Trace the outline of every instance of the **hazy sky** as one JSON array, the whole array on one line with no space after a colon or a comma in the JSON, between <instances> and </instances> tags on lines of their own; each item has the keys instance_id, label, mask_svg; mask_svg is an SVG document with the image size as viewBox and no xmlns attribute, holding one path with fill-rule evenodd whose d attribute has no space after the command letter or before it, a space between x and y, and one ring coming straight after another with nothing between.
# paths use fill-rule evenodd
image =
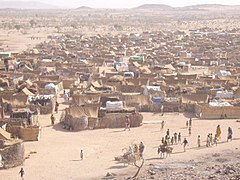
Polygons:
<instances>
[{"instance_id":1,"label":"hazy sky","mask_svg":"<svg viewBox=\"0 0 240 180\"><path fill-rule=\"evenodd\" d=\"M205 4L217 4L236 5L240 5L240 0L0 0L0 4L3 1L37 1L46 3L63 7L71 7L88 6L96 8L129 8L136 7L143 4L165 4L176 7L184 6L188 5Z\"/></svg>"}]
</instances>

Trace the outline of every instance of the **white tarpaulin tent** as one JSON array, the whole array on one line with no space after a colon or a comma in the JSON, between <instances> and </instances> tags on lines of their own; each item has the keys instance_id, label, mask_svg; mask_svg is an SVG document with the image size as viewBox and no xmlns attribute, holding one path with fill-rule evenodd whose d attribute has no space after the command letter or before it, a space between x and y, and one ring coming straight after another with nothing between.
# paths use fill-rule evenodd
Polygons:
<instances>
[{"instance_id":1,"label":"white tarpaulin tent","mask_svg":"<svg viewBox=\"0 0 240 180\"><path fill-rule=\"evenodd\" d=\"M230 103L226 102L209 102L209 103L210 106L214 106L217 107L215 106L219 107L232 106Z\"/></svg>"},{"instance_id":2,"label":"white tarpaulin tent","mask_svg":"<svg viewBox=\"0 0 240 180\"><path fill-rule=\"evenodd\" d=\"M58 87L52 83L48 83L50 84L45 85L45 89L54 89L56 94L58 91Z\"/></svg>"},{"instance_id":3,"label":"white tarpaulin tent","mask_svg":"<svg viewBox=\"0 0 240 180\"><path fill-rule=\"evenodd\" d=\"M233 92L223 91L217 91L216 96L216 98L223 99L232 99L234 95L234 93Z\"/></svg>"},{"instance_id":4,"label":"white tarpaulin tent","mask_svg":"<svg viewBox=\"0 0 240 180\"><path fill-rule=\"evenodd\" d=\"M157 91L161 91L160 86L145 86L143 93L144 95L148 95L149 91L150 90Z\"/></svg>"},{"instance_id":5,"label":"white tarpaulin tent","mask_svg":"<svg viewBox=\"0 0 240 180\"><path fill-rule=\"evenodd\" d=\"M107 101L106 104L106 109L109 110L116 110L123 109L123 102L122 101L118 101L110 102L112 101Z\"/></svg>"}]
</instances>

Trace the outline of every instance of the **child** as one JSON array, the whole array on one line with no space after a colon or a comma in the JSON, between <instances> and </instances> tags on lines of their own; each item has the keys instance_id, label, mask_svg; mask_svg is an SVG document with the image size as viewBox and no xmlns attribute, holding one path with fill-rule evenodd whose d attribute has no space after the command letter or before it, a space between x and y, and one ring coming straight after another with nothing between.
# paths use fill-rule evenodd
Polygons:
<instances>
[{"instance_id":1,"label":"child","mask_svg":"<svg viewBox=\"0 0 240 180\"><path fill-rule=\"evenodd\" d=\"M25 173L23 168L21 168L19 173L22 179L23 179L24 173Z\"/></svg>"},{"instance_id":2,"label":"child","mask_svg":"<svg viewBox=\"0 0 240 180\"><path fill-rule=\"evenodd\" d=\"M83 160L83 150L81 150L80 155L81 160Z\"/></svg>"},{"instance_id":3,"label":"child","mask_svg":"<svg viewBox=\"0 0 240 180\"><path fill-rule=\"evenodd\" d=\"M202 146L201 145L200 134L199 136L198 134L198 141L197 139L198 147Z\"/></svg>"},{"instance_id":4,"label":"child","mask_svg":"<svg viewBox=\"0 0 240 180\"><path fill-rule=\"evenodd\" d=\"M217 140L218 142L217 134L215 134L215 136L213 140L213 143L216 144L217 147Z\"/></svg>"},{"instance_id":5,"label":"child","mask_svg":"<svg viewBox=\"0 0 240 180\"><path fill-rule=\"evenodd\" d=\"M172 137L171 140L171 145L175 144L174 143L174 137Z\"/></svg>"}]
</instances>

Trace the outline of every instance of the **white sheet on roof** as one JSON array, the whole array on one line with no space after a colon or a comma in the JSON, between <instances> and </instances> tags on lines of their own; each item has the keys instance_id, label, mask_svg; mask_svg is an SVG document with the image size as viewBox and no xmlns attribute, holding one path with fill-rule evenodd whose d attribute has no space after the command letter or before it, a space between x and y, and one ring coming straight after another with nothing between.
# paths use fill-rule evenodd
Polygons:
<instances>
[{"instance_id":1,"label":"white sheet on roof","mask_svg":"<svg viewBox=\"0 0 240 180\"><path fill-rule=\"evenodd\" d=\"M210 107L211 106L222 107L228 106L232 106L230 103L226 102L209 102Z\"/></svg>"},{"instance_id":2,"label":"white sheet on roof","mask_svg":"<svg viewBox=\"0 0 240 180\"><path fill-rule=\"evenodd\" d=\"M122 101L118 101L110 102L112 101L107 101L106 104L106 109L109 110L119 109L123 109L123 102Z\"/></svg>"},{"instance_id":3,"label":"white sheet on roof","mask_svg":"<svg viewBox=\"0 0 240 180\"><path fill-rule=\"evenodd\" d=\"M234 95L233 92L223 91L217 91L216 96L216 98L223 99L232 99Z\"/></svg>"}]
</instances>

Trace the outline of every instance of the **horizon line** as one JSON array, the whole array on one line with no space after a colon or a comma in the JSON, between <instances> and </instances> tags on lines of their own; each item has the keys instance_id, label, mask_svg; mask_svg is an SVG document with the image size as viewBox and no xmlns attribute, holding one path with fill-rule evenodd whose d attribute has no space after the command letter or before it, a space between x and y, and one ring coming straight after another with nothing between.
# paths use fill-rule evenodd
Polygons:
<instances>
[{"instance_id":1,"label":"horizon line","mask_svg":"<svg viewBox=\"0 0 240 180\"><path fill-rule=\"evenodd\" d=\"M16 0L17 1L4 1L1 3L5 2L10 3L16 2L21 3L32 2L41 3L46 5L53 6L53 8L49 8L50 9L75 9L79 8L99 9L132 9L140 7L146 5L159 5L168 6L174 8L181 8L194 6L209 5L216 5L227 6L240 6L240 4L227 4L219 3L221 4L213 3L193 4L189 5L175 6L167 4L157 3L147 3L134 6L130 7L95 7L86 5L72 6L67 7L55 5L54 4L42 2L41 0L37 1L31 0L24 1L20 1ZM28 9L30 10L31 8L18 8L4 7L0 7L0 9ZM49 9L47 8L39 8L39 10L47 9ZM32 8L33 9L37 9L37 6L36 8Z\"/></svg>"}]
</instances>

